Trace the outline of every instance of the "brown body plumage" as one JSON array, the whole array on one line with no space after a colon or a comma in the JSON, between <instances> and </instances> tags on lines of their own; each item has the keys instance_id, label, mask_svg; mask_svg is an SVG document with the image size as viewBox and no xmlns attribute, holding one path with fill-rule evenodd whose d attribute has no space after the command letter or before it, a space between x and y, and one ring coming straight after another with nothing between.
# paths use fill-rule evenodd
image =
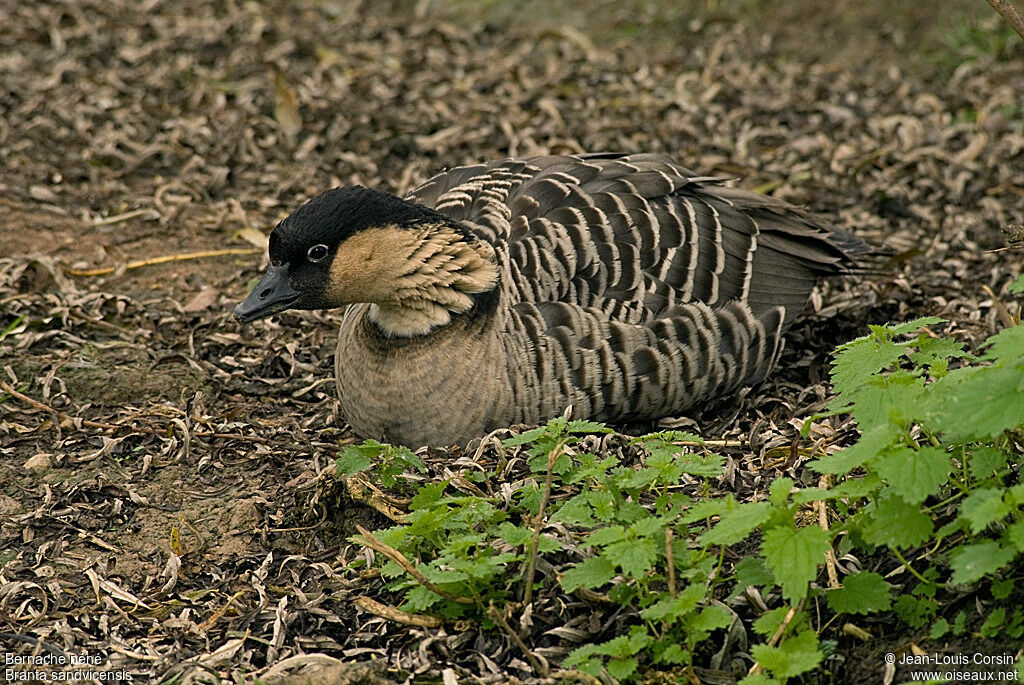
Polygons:
<instances>
[{"instance_id":1,"label":"brown body plumage","mask_svg":"<svg viewBox=\"0 0 1024 685\"><path fill-rule=\"evenodd\" d=\"M609 422L667 417L765 378L777 359L784 331L803 308L818 278L847 272L865 245L850 235L830 229L788 204L696 175L664 156L607 154L510 160L450 170L432 178L402 200L364 189L329 191L300 209L276 229L278 263L287 266L288 306L311 308L350 305L343 318L336 360L336 377L344 415L359 435L412 446L461 444L512 423L536 424L572 408L573 416ZM285 307L254 301L263 290L258 285L239 315L251 319ZM327 263L320 271L301 263L308 249L310 261ZM326 247L330 258L312 260Z\"/></svg>"}]
</instances>

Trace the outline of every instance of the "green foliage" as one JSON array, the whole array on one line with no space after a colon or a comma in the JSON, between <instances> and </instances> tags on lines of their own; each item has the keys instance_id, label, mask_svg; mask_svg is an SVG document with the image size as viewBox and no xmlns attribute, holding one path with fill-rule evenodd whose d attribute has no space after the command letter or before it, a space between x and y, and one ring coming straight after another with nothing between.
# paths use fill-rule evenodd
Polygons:
<instances>
[{"instance_id":1,"label":"green foliage","mask_svg":"<svg viewBox=\"0 0 1024 685\"><path fill-rule=\"evenodd\" d=\"M347 446L336 460L336 474L348 476L369 470L373 471L384 487L391 488L396 486L402 473L410 469L422 472L426 469L421 461L410 449L380 443L374 440L366 440L359 444Z\"/></svg>"},{"instance_id":2,"label":"green foliage","mask_svg":"<svg viewBox=\"0 0 1024 685\"><path fill-rule=\"evenodd\" d=\"M707 497L708 486L683 487L684 481L722 475L724 460L693 434L665 431L632 440L645 454L639 464L623 464L615 454L592 455L581 447L582 436L610 430L592 422L557 419L504 442L506 448L523 448L529 472L502 501L453 493L448 481L418 486L403 522L376 535L416 567L420 579L392 560L380 569L390 589L404 598L404 610L478 619L490 626L489 609L521 605L543 589L593 597L594 592L619 607L626 631L574 649L561 666L626 681L638 678L646 668L689 667L699 646L738 618L723 605L752 585L778 604L759 617L747 617L762 642L749 648L761 669L743 683L782 683L819 666L834 642L819 639L822 621L809 605L841 614L866 615L890 612L906 625L939 638L975 630L984 635L1024 636L1024 614L1009 598L1019 596L1019 562L1024 550L1024 484L1017 482L1024 421L1024 325L1010 328L989 339L977 358L953 340L917 331L943 322L931 317L897 325L872 327L870 334L838 348L831 374L837 393L824 417L849 412L862 434L855 444L811 462L812 469L839 477L831 488L798 488L788 477L774 480L761 500L739 503L733 496ZM338 461L338 474L368 471L386 486L398 484L401 472L422 467L412 452L369 441L346 449ZM859 549L886 559L882 565L845 577L837 589L819 589L821 573L834 544L842 552ZM990 592L995 607L972 629L966 611L953 616L945 609L969 583ZM818 501L830 502L842 515L828 530L807 521L807 507ZM883 576L896 563L908 567L895 589ZM556 524L562 537L548 536L549 524Z\"/></svg>"}]
</instances>

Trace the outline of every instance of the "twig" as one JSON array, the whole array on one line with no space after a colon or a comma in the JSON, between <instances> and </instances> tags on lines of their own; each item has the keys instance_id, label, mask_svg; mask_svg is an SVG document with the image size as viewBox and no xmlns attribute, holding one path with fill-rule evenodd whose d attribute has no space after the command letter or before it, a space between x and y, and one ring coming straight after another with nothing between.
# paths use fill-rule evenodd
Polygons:
<instances>
[{"instance_id":1,"label":"twig","mask_svg":"<svg viewBox=\"0 0 1024 685\"><path fill-rule=\"evenodd\" d=\"M362 537L364 545L388 557L400 566L407 573L429 590L451 601L464 604L475 604L476 600L454 594L440 587L429 580L399 551L383 543L361 525L356 525L357 530Z\"/></svg>"},{"instance_id":2,"label":"twig","mask_svg":"<svg viewBox=\"0 0 1024 685\"><path fill-rule=\"evenodd\" d=\"M159 219L161 214L153 208L142 208L120 214L97 218L92 221L93 226L100 226L118 223L140 216L146 215L150 215L150 218Z\"/></svg>"},{"instance_id":3,"label":"twig","mask_svg":"<svg viewBox=\"0 0 1024 685\"><path fill-rule=\"evenodd\" d=\"M776 646L792 621L796 614L802 611L806 603L806 597L803 597L796 607L790 607L783 621L767 643L768 646L772 647ZM755 663L748 672L748 675L755 675L763 670L760 663Z\"/></svg>"},{"instance_id":4,"label":"twig","mask_svg":"<svg viewBox=\"0 0 1024 685\"><path fill-rule=\"evenodd\" d=\"M361 609L375 615L400 624L411 626L427 628L437 628L444 624L442 620L433 616L412 614L381 603L365 596L360 596L353 599L353 603Z\"/></svg>"},{"instance_id":5,"label":"twig","mask_svg":"<svg viewBox=\"0 0 1024 685\"><path fill-rule=\"evenodd\" d=\"M545 482L545 490L535 519L535 523L531 541L529 558L524 580L525 585L523 602L526 607L532 602L533 582L536 567L539 539L544 521L544 515L546 507L551 495L554 463L561 454L565 442L559 442L552 450L548 458Z\"/></svg>"},{"instance_id":6,"label":"twig","mask_svg":"<svg viewBox=\"0 0 1024 685\"><path fill-rule=\"evenodd\" d=\"M1000 14L1022 39L1024 39L1024 18L1009 0L987 0L988 3Z\"/></svg>"},{"instance_id":7,"label":"twig","mask_svg":"<svg viewBox=\"0 0 1024 685\"><path fill-rule=\"evenodd\" d=\"M835 589L840 587L837 571L837 563L834 550L831 543L826 552L826 564L829 580L829 588ZM818 511L819 526L827 533L829 528L826 504L824 500L819 500L815 502L815 507ZM818 486L823 489L827 489L830 484L830 476L825 473L819 480Z\"/></svg>"},{"instance_id":8,"label":"twig","mask_svg":"<svg viewBox=\"0 0 1024 685\"><path fill-rule=\"evenodd\" d=\"M213 257L233 255L247 255L263 253L264 249L250 248L231 248L218 250L197 252L173 255L169 255L131 262L126 265L125 269L132 269L171 262ZM68 269L68 275L80 277L106 275L116 271L117 267L105 267L94 269L83 270L77 269Z\"/></svg>"},{"instance_id":9,"label":"twig","mask_svg":"<svg viewBox=\"0 0 1024 685\"><path fill-rule=\"evenodd\" d=\"M211 627L221 618L225 615L233 603L239 598L244 595L246 591L244 590L238 592L231 596L223 606L219 608L206 620L198 626L199 631L206 632Z\"/></svg>"},{"instance_id":10,"label":"twig","mask_svg":"<svg viewBox=\"0 0 1024 685\"><path fill-rule=\"evenodd\" d=\"M997 316L1004 327L1009 328L1015 326L1015 321L1005 305L987 284L983 284L982 287L990 297L992 303L992 307L996 312Z\"/></svg>"},{"instance_id":11,"label":"twig","mask_svg":"<svg viewBox=\"0 0 1024 685\"><path fill-rule=\"evenodd\" d=\"M548 667L537 658L521 638L510 626L502 613L497 610L492 604L488 609L487 614L510 638L519 648L530 662L535 671L541 676L546 678L549 673Z\"/></svg>"},{"instance_id":12,"label":"twig","mask_svg":"<svg viewBox=\"0 0 1024 685\"><path fill-rule=\"evenodd\" d=\"M162 436L166 432L143 426L131 426L93 421L79 418L57 410L47 405L17 391L5 381L0 381L0 390L28 405L56 416L73 422L80 421L82 426L103 430L124 431ZM202 431L195 431L191 434L198 437L225 439L236 439L270 444L270 440L262 437L231 433L221 433Z\"/></svg>"},{"instance_id":13,"label":"twig","mask_svg":"<svg viewBox=\"0 0 1024 685\"><path fill-rule=\"evenodd\" d=\"M671 598L676 598L677 594L673 554L672 549L672 542L673 532L671 527L666 527L665 532L666 555L667 569L667 583Z\"/></svg>"}]
</instances>

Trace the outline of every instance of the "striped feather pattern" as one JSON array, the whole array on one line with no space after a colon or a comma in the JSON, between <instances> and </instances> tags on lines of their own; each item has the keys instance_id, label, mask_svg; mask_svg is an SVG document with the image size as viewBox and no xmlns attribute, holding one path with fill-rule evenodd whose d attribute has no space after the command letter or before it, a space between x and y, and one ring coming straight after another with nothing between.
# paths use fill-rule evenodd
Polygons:
<instances>
[{"instance_id":1,"label":"striped feather pattern","mask_svg":"<svg viewBox=\"0 0 1024 685\"><path fill-rule=\"evenodd\" d=\"M487 417L465 421L442 408L445 400L406 387L400 401L373 409L378 413L417 411L423 426L445 424L441 439L431 439L427 428L410 433L381 430L379 425L362 432L407 442L466 442L508 422L537 423L561 414L571 404L574 416L612 422L670 416L764 378L777 360L784 331L800 312L819 278L848 271L865 246L852 236L828 229L796 208L770 198L722 185L719 179L699 175L661 155L594 154L509 160L452 169L435 176L406 197L458 222L494 249L500 272L497 302L484 315L488 322L473 335L487 339L488 358L469 352L444 356L446 365L470 357L481 376L466 407L488 406ZM339 384L343 397L357 395L358 373L346 369L339 347ZM462 345L458 325L451 331L438 331L435 344L439 350ZM449 370L445 372L465 383L472 374ZM372 423L365 408L352 407L364 423ZM380 355L395 364L394 349ZM366 394L345 404L371 401ZM495 340L504 354L495 356Z\"/></svg>"}]
</instances>

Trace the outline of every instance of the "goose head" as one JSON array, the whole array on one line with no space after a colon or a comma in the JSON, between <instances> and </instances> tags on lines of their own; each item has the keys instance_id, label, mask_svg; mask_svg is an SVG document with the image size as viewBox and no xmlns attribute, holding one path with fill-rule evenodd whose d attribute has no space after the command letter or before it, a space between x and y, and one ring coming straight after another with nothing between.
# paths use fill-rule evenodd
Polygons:
<instances>
[{"instance_id":1,"label":"goose head","mask_svg":"<svg viewBox=\"0 0 1024 685\"><path fill-rule=\"evenodd\" d=\"M475 295L495 289L499 275L493 250L457 222L433 210L382 192L358 186L332 189L307 202L277 225L269 237L270 265L248 297L233 310L236 317L246 323L290 309L331 309L359 303L370 303L369 316L388 336L419 336L448 323L452 316L470 310Z\"/></svg>"}]
</instances>

